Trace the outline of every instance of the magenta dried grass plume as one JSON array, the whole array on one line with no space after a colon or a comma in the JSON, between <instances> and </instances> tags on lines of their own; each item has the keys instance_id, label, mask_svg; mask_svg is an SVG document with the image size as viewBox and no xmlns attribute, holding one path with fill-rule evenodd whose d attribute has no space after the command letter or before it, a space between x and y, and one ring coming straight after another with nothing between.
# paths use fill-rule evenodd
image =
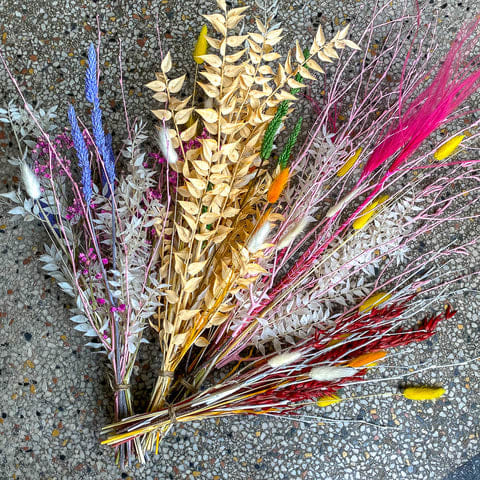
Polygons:
<instances>
[{"instance_id":1,"label":"magenta dried grass plume","mask_svg":"<svg viewBox=\"0 0 480 480\"><path fill-rule=\"evenodd\" d=\"M391 128L380 145L373 151L366 164L359 179L359 184L376 169L394 155L398 155L388 170L387 175L396 171L399 167L420 145L434 130L447 121L449 116L471 95L480 87L480 65L478 55L469 58L478 40L478 35L473 35L480 21L479 15L474 20L465 26L458 34L443 62L441 67L429 86L411 101L406 111L402 113L402 105L409 97L401 97L399 101L399 120L397 125ZM421 86L419 81L416 87ZM404 68L404 72L406 67L407 58Z\"/></svg>"}]
</instances>

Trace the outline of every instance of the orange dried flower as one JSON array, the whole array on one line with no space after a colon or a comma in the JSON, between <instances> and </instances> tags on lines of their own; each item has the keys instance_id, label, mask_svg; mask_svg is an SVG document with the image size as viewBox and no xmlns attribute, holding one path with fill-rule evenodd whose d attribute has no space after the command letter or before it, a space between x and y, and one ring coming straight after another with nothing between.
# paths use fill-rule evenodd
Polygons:
<instances>
[{"instance_id":1,"label":"orange dried flower","mask_svg":"<svg viewBox=\"0 0 480 480\"><path fill-rule=\"evenodd\" d=\"M348 366L357 368L359 367L368 366L373 363L385 357L387 352L381 349L380 351L372 352L365 353L348 362Z\"/></svg>"},{"instance_id":2,"label":"orange dried flower","mask_svg":"<svg viewBox=\"0 0 480 480\"><path fill-rule=\"evenodd\" d=\"M289 178L289 168L287 167L280 172L274 180L271 185L268 192L267 196L267 200L269 203L273 203L277 202L284 189L288 182Z\"/></svg>"}]
</instances>

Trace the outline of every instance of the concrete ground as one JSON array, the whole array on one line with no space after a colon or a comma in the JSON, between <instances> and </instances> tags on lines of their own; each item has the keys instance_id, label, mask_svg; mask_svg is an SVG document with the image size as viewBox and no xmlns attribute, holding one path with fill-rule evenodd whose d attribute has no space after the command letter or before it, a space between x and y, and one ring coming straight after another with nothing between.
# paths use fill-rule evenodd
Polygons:
<instances>
[{"instance_id":1,"label":"concrete ground","mask_svg":"<svg viewBox=\"0 0 480 480\"><path fill-rule=\"evenodd\" d=\"M234 418L188 425L177 429L161 446L159 455L145 466L133 466L130 472L122 473L113 465L112 451L99 445L99 429L111 420L111 399L100 358L82 346L85 341L69 322L68 301L41 271L38 259L46 239L40 225L18 223L7 214L10 206L2 202L0 209L0 479L157 479L276 480L427 479L463 480L480 478L478 362L456 367L429 370L415 377L414 381L444 385L448 394L436 403L413 403L401 398L371 398L333 406L321 412L328 419L309 423L306 415L295 421L273 418ZM156 14L164 47L172 50L179 70L191 68L191 46L202 22L200 15L213 9L211 1L184 0L130 1L27 0L23 2L0 0L0 46L27 97L48 106L59 104L60 121L63 126L67 104L73 101L82 106L84 64L88 44L97 40L97 18L102 31L103 87L102 104L114 135L122 136L122 117L118 79L118 40L122 39L124 54L124 73L129 111L152 120L147 112L152 103L144 86L160 63L155 30ZM405 365L458 363L479 356L478 343L480 336L478 279L473 279L468 293L453 295L450 301L460 311L456 317L441 324L437 335L431 341L403 350L396 358L397 373ZM371 2L354 1L280 0L278 18L287 32L285 43L310 38L318 22L324 23L326 31L345 20L354 21L352 40L371 11ZM444 52L461 22L475 13L475 0L420 1L427 19L437 11L439 41ZM425 240L439 246L450 239L480 235L480 225L473 223L430 236ZM6 161L7 153L1 155L1 191L9 191L18 181L18 173ZM16 96L4 70L0 68L0 107ZM151 382L146 371L140 368L137 379L139 397ZM379 384L348 391L352 396L378 392ZM468 268L480 265L478 254L463 260ZM11 152L4 132L0 129L0 142L7 152ZM393 391L395 382L381 385L380 391ZM394 16L402 2L395 0L389 14ZM147 364L149 350L143 354L142 366Z\"/></svg>"}]
</instances>

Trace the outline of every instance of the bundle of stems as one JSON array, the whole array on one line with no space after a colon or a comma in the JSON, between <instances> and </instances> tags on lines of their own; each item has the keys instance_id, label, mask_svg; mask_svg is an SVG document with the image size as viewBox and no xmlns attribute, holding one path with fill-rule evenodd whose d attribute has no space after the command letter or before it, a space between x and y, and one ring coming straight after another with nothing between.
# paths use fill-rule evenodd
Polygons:
<instances>
[{"instance_id":1,"label":"bundle of stems","mask_svg":"<svg viewBox=\"0 0 480 480\"><path fill-rule=\"evenodd\" d=\"M478 17L460 31L440 65L435 62L435 33L432 24L421 25L421 14L404 14L386 24L380 20L389 4L377 9L356 43L348 38L348 25L327 41L320 25L308 49L297 42L283 61L275 49L282 38L282 29L272 22L276 7L265 7L265 19L256 19L256 32L244 33L246 6L228 10L225 0L216 0L221 12L205 16L214 33L203 27L193 54L196 68L192 95L180 96L187 76L175 76L171 52L164 54L156 78L148 84L161 108L156 109L155 150L148 146L145 124L130 121L125 107L127 138L114 153L111 136L104 131L99 96L98 48L89 47L85 94L91 109L91 129L82 124L72 106L68 111L69 129L61 132L52 124L56 109L34 111L20 92L24 107L0 109L0 122L10 123L19 148L19 158L10 160L21 168L24 188L1 195L17 205L9 213L26 221L36 219L45 226L51 241L40 260L65 293L74 298L74 328L91 339L86 345L107 356L114 399L115 421L104 429L106 444L116 447L121 466L135 457L143 462L176 423L237 414L297 415L300 407L313 403L323 406L339 401L339 389L385 378L369 378L392 353L391 349L430 338L440 321L456 314L447 301L453 284L479 272L466 272L452 267L452 256L468 255L478 239L415 251L416 246L435 230L479 218L480 161L475 155L479 122L463 103L480 88L480 67L477 49ZM159 345L160 371L153 372L155 382L147 412L134 415L130 381L145 330L151 326ZM302 116L290 125L298 98L309 99L316 118L308 134L302 131ZM306 94L307 82L331 73L319 101ZM443 394L439 388L405 392L407 399L434 399ZM395 68L401 73L393 84L390 77ZM463 117L463 129L454 127L457 118ZM373 48L373 38L384 40Z\"/></svg>"},{"instance_id":2,"label":"bundle of stems","mask_svg":"<svg viewBox=\"0 0 480 480\"><path fill-rule=\"evenodd\" d=\"M158 334L162 356L162 366L152 395L149 409L154 412L164 405L177 369L192 347L206 348L210 343L204 332L220 327L229 317L236 304L235 294L246 289L267 271L259 264L271 226L284 218L276 210L279 197L289 178L289 156L301 128L301 119L295 126L273 172L269 160L275 137L281 123L289 116L291 103L298 99L295 95L305 86L303 79L315 79L309 70L324 71L313 57L329 63L338 56L337 51L346 47L359 48L346 38L348 27L338 32L332 40L327 42L320 27L308 53L303 51L298 43L282 64L278 62L280 55L273 50L281 39L282 29L272 29L257 19L258 32L240 36L234 31L244 17L245 7L227 10L225 2L218 1L222 13L204 16L214 28L217 38L207 36L202 32L203 51L198 47L194 55L198 65L194 93L186 98L177 98L186 77L169 78L172 65L170 52L165 54L155 80L147 85L155 92L154 98L164 104L162 109L152 110L161 122L158 128L159 141L170 168L178 173L178 183L169 193L169 212L159 230L166 233L160 249L159 282L169 285L162 293L163 302L155 321L149 322ZM199 108L195 94L199 90L207 97L207 108ZM207 43L215 53L206 53ZM192 148L188 143L193 140L198 144Z\"/></svg>"},{"instance_id":3,"label":"bundle of stems","mask_svg":"<svg viewBox=\"0 0 480 480\"><path fill-rule=\"evenodd\" d=\"M291 67L290 53L284 66L279 63L272 95L261 58L270 45L268 27L257 21L260 33L243 38L249 45L247 61L229 70L225 45L237 45L237 40L229 41L227 26L233 13L206 16L223 38L206 40L220 55L202 55L207 67L201 73L209 83L198 83L213 101L212 109L185 108L190 100L176 101L182 108L157 112L165 133L169 119L188 119L197 112L207 132L201 148L181 154L172 165L181 175L171 219L172 244L165 247L161 281L175 287L159 313L157 329L165 358L148 412L105 427L108 437L103 443L115 446L143 436L143 449L157 451L159 442L176 423L237 414L285 415L314 400L331 398L340 388L365 381L369 365L389 355L387 349L430 338L440 320L455 315L448 303L443 313L428 313L432 306L446 300L451 284L477 272L455 272L447 258L468 253L477 240L415 254L411 250L418 238L450 223L475 219L480 182L478 159L468 157L479 136L475 119L439 142L430 135L462 115L471 118L462 103L480 87L480 68L475 54L477 18L460 31L439 68L431 67L435 48L432 24L420 35L420 14L403 16L386 25L377 20L387 5L376 12L358 43L364 48L358 67L359 52L343 53L332 81L326 84L323 105L318 103L318 117L302 148L291 162L282 152L276 165L270 160L271 131L277 132L287 96L271 103L284 78L293 89L302 87L298 75L309 78L310 55L336 57L328 48L357 45L345 39L346 28L326 45L320 29L309 53L295 47L296 68ZM150 87L158 91L156 98L171 102L165 66ZM194 126L182 131L175 122L170 141L181 148L182 135ZM369 43L381 33L385 39L372 60ZM401 76L395 86L387 80L393 65L400 66ZM215 369L228 368L221 381L212 380ZM266 98L267 114L257 113L264 103L256 98ZM244 170L237 167L244 154L247 158ZM234 133L232 119L243 119ZM287 141L287 149L292 147L295 130ZM247 138L247 148L235 150ZM237 197L237 185L246 193ZM232 206L231 217L222 213ZM262 85L263 92L256 91L253 85ZM232 90L243 92L237 100ZM410 47L412 36L418 43Z\"/></svg>"},{"instance_id":4,"label":"bundle of stems","mask_svg":"<svg viewBox=\"0 0 480 480\"><path fill-rule=\"evenodd\" d=\"M107 378L113 391L114 416L117 421L134 413L130 381L145 329L148 325L147 321L159 307L158 290L163 287L157 280L155 257L160 245L151 231L167 212L158 185L166 171L146 159L142 144L147 138L144 124L137 122L130 126L127 117L128 135L115 157L112 142L112 136L104 131L98 89L100 72L97 67L98 49L90 45L85 87L86 101L91 104L91 126L90 130L80 122L72 105L68 111L69 129L61 130L54 125L56 106L46 111L28 104L1 55L2 60L23 101L23 108L18 108L12 100L6 109L0 109L0 121L10 125L18 146L18 156L8 160L19 167L22 174L23 188L0 195L17 205L8 213L25 221L37 220L45 228L50 241L40 259L43 271L55 280L62 291L72 299L71 315L76 329L88 339L86 346L108 358ZM122 466L142 451L134 441L125 443L118 451L117 459Z\"/></svg>"}]
</instances>

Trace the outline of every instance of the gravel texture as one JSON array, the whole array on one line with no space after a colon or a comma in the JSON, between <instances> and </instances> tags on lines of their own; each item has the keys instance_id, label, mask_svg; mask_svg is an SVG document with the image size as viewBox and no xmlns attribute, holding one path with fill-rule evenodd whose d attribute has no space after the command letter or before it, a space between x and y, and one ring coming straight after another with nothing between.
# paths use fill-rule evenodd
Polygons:
<instances>
[{"instance_id":1,"label":"gravel texture","mask_svg":"<svg viewBox=\"0 0 480 480\"><path fill-rule=\"evenodd\" d=\"M407 381L443 385L448 393L436 403L414 403L398 397L366 398L331 406L323 410L305 410L297 421L267 417L223 419L178 427L161 445L159 455L144 466L136 465L123 474L113 464L112 451L99 445L99 429L111 420L111 397L100 358L82 346L84 340L68 320L69 301L41 271L38 257L47 238L37 223L16 223L7 213L10 205L0 202L0 479L137 479L294 480L298 479L349 480L371 477L377 479L479 479L479 382L478 363L425 371ZM97 36L97 15L102 34L103 106L114 135L123 135L119 86L118 41L122 39L124 76L129 114L146 116L152 103L143 85L151 80L160 58L155 28L157 14L161 41L165 50L172 49L178 70L191 71L191 46L202 22L199 13L207 13L214 6L207 0L165 0L134 2L121 1L33 0L21 3L11 0L0 0L0 47L26 96L47 106L58 104L62 124L68 101L83 109L83 76L87 47ZM441 324L437 335L430 341L399 351L394 360L396 374L418 364L450 364L478 357L480 330L478 279L471 280L468 291L450 298L459 315ZM295 38L310 38L320 21L327 31L352 19L355 23L352 39L370 13L369 2L353 1L280 0L278 19L286 30L285 45ZM421 1L426 19L438 12L438 38L444 52L461 21L475 13L475 0L431 2ZM480 224L473 222L460 228L453 226L424 240L434 247L453 239L480 235ZM347 395L365 395L393 391L402 380L349 389ZM18 174L1 155L1 191L10 191L18 182ZM2 68L0 72L0 105L15 97L13 87ZM151 381L146 370L140 366L137 373L138 392L146 392ZM480 261L478 253L461 260L465 266L478 269ZM0 145L9 153L8 135L0 129ZM396 0L389 15L399 11ZM321 421L308 415L325 415ZM389 375L387 367L379 373ZM464 468L457 468L473 458Z\"/></svg>"}]
</instances>

